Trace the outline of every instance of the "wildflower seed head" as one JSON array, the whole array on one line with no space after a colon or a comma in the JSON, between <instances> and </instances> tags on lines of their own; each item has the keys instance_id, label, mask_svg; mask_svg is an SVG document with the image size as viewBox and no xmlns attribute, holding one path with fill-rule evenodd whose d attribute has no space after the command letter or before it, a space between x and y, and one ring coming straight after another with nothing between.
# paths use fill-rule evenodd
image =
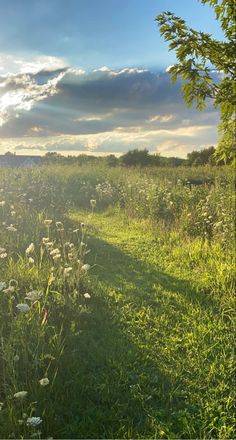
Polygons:
<instances>
[{"instance_id":1,"label":"wildflower seed head","mask_svg":"<svg viewBox=\"0 0 236 440\"><path fill-rule=\"evenodd\" d=\"M49 380L46 376L45 378L43 378L40 380L39 381L40 385L43 387L47 386L49 384Z\"/></svg>"},{"instance_id":2,"label":"wildflower seed head","mask_svg":"<svg viewBox=\"0 0 236 440\"><path fill-rule=\"evenodd\" d=\"M20 391L16 393L15 392L14 397L17 399L23 399L27 396L28 392L26 391Z\"/></svg>"},{"instance_id":3,"label":"wildflower seed head","mask_svg":"<svg viewBox=\"0 0 236 440\"><path fill-rule=\"evenodd\" d=\"M50 219L46 219L45 221L44 219L44 223L46 226L50 226L52 224L52 220Z\"/></svg>"},{"instance_id":4,"label":"wildflower seed head","mask_svg":"<svg viewBox=\"0 0 236 440\"><path fill-rule=\"evenodd\" d=\"M27 256L28 256L34 252L35 248L34 243L32 243L27 247L26 251L25 251Z\"/></svg>"},{"instance_id":5,"label":"wildflower seed head","mask_svg":"<svg viewBox=\"0 0 236 440\"><path fill-rule=\"evenodd\" d=\"M16 309L17 308L19 312L24 313L25 313L29 312L30 308L28 304L24 303L20 303L16 305Z\"/></svg>"},{"instance_id":6,"label":"wildflower seed head","mask_svg":"<svg viewBox=\"0 0 236 440\"><path fill-rule=\"evenodd\" d=\"M26 422L27 426L30 426L35 427L41 424L42 423L42 419L39 417L29 417Z\"/></svg>"},{"instance_id":7,"label":"wildflower seed head","mask_svg":"<svg viewBox=\"0 0 236 440\"><path fill-rule=\"evenodd\" d=\"M91 297L89 293L85 293L84 296L85 299L90 299Z\"/></svg>"}]
</instances>

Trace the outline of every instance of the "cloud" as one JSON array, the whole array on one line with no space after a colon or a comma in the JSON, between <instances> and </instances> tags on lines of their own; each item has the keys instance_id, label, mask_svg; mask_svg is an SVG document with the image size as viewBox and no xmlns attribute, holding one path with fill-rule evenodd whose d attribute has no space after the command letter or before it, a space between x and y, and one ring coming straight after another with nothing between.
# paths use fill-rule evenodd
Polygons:
<instances>
[{"instance_id":1,"label":"cloud","mask_svg":"<svg viewBox=\"0 0 236 440\"><path fill-rule=\"evenodd\" d=\"M216 129L218 114L209 100L205 113L186 108L183 100L179 81L173 86L167 73L163 72L156 73L146 69L124 68L116 71L104 66L89 73L78 67L67 68L63 60L51 58L47 60L38 60L37 69L27 62L24 69L32 70L28 73L21 71L0 75L0 137L4 146L10 138L15 150L32 148L32 151L60 151L65 152L74 151L112 152L116 153L126 151L131 148L147 148L151 151L164 151L169 155L179 154L183 155L197 147L216 143L217 138Z\"/></svg>"},{"instance_id":2,"label":"cloud","mask_svg":"<svg viewBox=\"0 0 236 440\"><path fill-rule=\"evenodd\" d=\"M35 103L43 100L57 93L57 85L64 76L65 72L61 72L53 78L48 80L43 84L38 84L33 76L29 74L9 74L0 79L0 126L6 123L10 118L19 117L19 111L23 110L26 111L30 111Z\"/></svg>"}]
</instances>

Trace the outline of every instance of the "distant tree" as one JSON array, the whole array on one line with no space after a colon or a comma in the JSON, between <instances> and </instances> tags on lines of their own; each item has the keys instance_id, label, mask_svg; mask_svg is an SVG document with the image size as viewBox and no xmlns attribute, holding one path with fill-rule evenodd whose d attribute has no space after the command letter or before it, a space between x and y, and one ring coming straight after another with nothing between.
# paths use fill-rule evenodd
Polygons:
<instances>
[{"instance_id":1,"label":"distant tree","mask_svg":"<svg viewBox=\"0 0 236 440\"><path fill-rule=\"evenodd\" d=\"M160 32L169 43L169 48L175 50L178 63L169 68L169 72L174 83L179 75L183 79L183 84L182 88L187 105L191 105L195 100L197 108L201 110L205 108L205 102L207 98L213 98L215 106L219 107L221 115L221 121L219 125L219 141L217 151L217 156L221 159L227 160L235 158L235 125L236 91L235 79L236 75L235 50L236 27L235 22L236 0L198 0L203 4L209 4L214 10L216 18L219 22L225 37L223 41L218 41L213 38L211 34L199 32L188 26L184 20L176 16L170 12L165 12L159 15L156 19L160 27ZM216 76L218 72L218 80L214 79Z\"/></svg>"},{"instance_id":2,"label":"distant tree","mask_svg":"<svg viewBox=\"0 0 236 440\"><path fill-rule=\"evenodd\" d=\"M111 154L107 156L106 157L106 162L109 167L116 167L118 165L119 161L117 157L115 155Z\"/></svg>"},{"instance_id":3,"label":"distant tree","mask_svg":"<svg viewBox=\"0 0 236 440\"><path fill-rule=\"evenodd\" d=\"M190 165L202 165L209 164L213 165L216 164L215 157L215 148L212 146L199 151L193 151L187 155L188 163Z\"/></svg>"},{"instance_id":4,"label":"distant tree","mask_svg":"<svg viewBox=\"0 0 236 440\"><path fill-rule=\"evenodd\" d=\"M152 162L152 158L149 154L148 150L147 149L141 150L135 149L129 151L120 157L120 163L125 166L141 166L141 167L150 165Z\"/></svg>"},{"instance_id":5,"label":"distant tree","mask_svg":"<svg viewBox=\"0 0 236 440\"><path fill-rule=\"evenodd\" d=\"M16 156L16 153L13 153L9 151L7 151L4 155L7 157L11 157Z\"/></svg>"},{"instance_id":6,"label":"distant tree","mask_svg":"<svg viewBox=\"0 0 236 440\"><path fill-rule=\"evenodd\" d=\"M176 157L164 157L160 156L160 166L165 167L165 166L172 167L176 167L186 165L187 161L188 160Z\"/></svg>"}]
</instances>

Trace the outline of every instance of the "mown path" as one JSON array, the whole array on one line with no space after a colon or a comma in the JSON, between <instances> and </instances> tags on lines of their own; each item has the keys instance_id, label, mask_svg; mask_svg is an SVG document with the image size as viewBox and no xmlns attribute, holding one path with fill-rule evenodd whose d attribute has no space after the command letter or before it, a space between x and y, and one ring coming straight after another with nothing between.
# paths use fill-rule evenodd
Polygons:
<instances>
[{"instance_id":1,"label":"mown path","mask_svg":"<svg viewBox=\"0 0 236 440\"><path fill-rule=\"evenodd\" d=\"M190 265L177 238L157 235L144 223L126 223L119 214L96 214L91 217L84 213L76 213L71 216L74 222L84 221L89 224L88 233L89 249L88 262L95 265L91 270L92 278L90 291L91 296L81 308L78 323L79 330L72 341L71 352L71 384L68 384L71 403L64 414L65 435L74 438L230 438L233 413L230 391L230 357L232 352L229 323L225 321L219 308L203 291L195 269ZM179 256L173 261L173 253ZM185 255L186 262L182 261Z\"/></svg>"}]
</instances>

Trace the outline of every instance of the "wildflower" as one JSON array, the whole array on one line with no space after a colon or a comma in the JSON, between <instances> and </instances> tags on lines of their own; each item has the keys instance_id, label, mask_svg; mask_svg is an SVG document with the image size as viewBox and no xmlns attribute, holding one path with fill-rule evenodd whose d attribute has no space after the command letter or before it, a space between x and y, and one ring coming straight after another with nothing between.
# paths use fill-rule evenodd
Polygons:
<instances>
[{"instance_id":1,"label":"wildflower","mask_svg":"<svg viewBox=\"0 0 236 440\"><path fill-rule=\"evenodd\" d=\"M96 200L95 199L91 199L90 202L91 207L94 208L96 207Z\"/></svg>"},{"instance_id":2,"label":"wildflower","mask_svg":"<svg viewBox=\"0 0 236 440\"><path fill-rule=\"evenodd\" d=\"M19 355L16 354L13 359L15 361L13 362L18 362L20 358Z\"/></svg>"},{"instance_id":3,"label":"wildflower","mask_svg":"<svg viewBox=\"0 0 236 440\"><path fill-rule=\"evenodd\" d=\"M54 249L50 252L51 257L52 256L53 256L61 252L60 251L58 248L56 248Z\"/></svg>"},{"instance_id":4,"label":"wildflower","mask_svg":"<svg viewBox=\"0 0 236 440\"><path fill-rule=\"evenodd\" d=\"M6 283L4 282L0 282L0 291L1 291L6 287Z\"/></svg>"},{"instance_id":5,"label":"wildflower","mask_svg":"<svg viewBox=\"0 0 236 440\"><path fill-rule=\"evenodd\" d=\"M42 423L42 419L39 417L30 417L28 418L27 419L26 424L29 426L35 427L41 424Z\"/></svg>"},{"instance_id":6,"label":"wildflower","mask_svg":"<svg viewBox=\"0 0 236 440\"><path fill-rule=\"evenodd\" d=\"M68 267L64 268L64 276L67 276L65 277L69 276L72 271L72 267Z\"/></svg>"},{"instance_id":7,"label":"wildflower","mask_svg":"<svg viewBox=\"0 0 236 440\"><path fill-rule=\"evenodd\" d=\"M85 223L82 222L81 225L82 230L85 226Z\"/></svg>"},{"instance_id":8,"label":"wildflower","mask_svg":"<svg viewBox=\"0 0 236 440\"><path fill-rule=\"evenodd\" d=\"M43 379L39 380L40 385L43 386L43 387L48 385L49 384L49 380L46 376L46 378L41 378Z\"/></svg>"},{"instance_id":9,"label":"wildflower","mask_svg":"<svg viewBox=\"0 0 236 440\"><path fill-rule=\"evenodd\" d=\"M58 253L54 255L53 258L54 261L57 261L61 259L61 253Z\"/></svg>"},{"instance_id":10,"label":"wildflower","mask_svg":"<svg viewBox=\"0 0 236 440\"><path fill-rule=\"evenodd\" d=\"M46 247L48 250L52 249L53 245L53 242L49 242L49 241L45 243L44 243Z\"/></svg>"},{"instance_id":11,"label":"wildflower","mask_svg":"<svg viewBox=\"0 0 236 440\"><path fill-rule=\"evenodd\" d=\"M3 292L6 293L14 293L15 291L15 287L14 286L10 286L9 284L8 288L4 289Z\"/></svg>"},{"instance_id":12,"label":"wildflower","mask_svg":"<svg viewBox=\"0 0 236 440\"><path fill-rule=\"evenodd\" d=\"M87 272L91 267L89 264L85 264L80 268L83 270Z\"/></svg>"},{"instance_id":13,"label":"wildflower","mask_svg":"<svg viewBox=\"0 0 236 440\"><path fill-rule=\"evenodd\" d=\"M50 226L52 224L52 220L50 219L46 219L45 221L44 219L44 223L46 226Z\"/></svg>"},{"instance_id":14,"label":"wildflower","mask_svg":"<svg viewBox=\"0 0 236 440\"><path fill-rule=\"evenodd\" d=\"M17 231L17 227L16 229L11 223L9 227L8 225L6 228L9 232L16 232Z\"/></svg>"},{"instance_id":15,"label":"wildflower","mask_svg":"<svg viewBox=\"0 0 236 440\"><path fill-rule=\"evenodd\" d=\"M5 206L6 202L4 201L0 201L0 205L1 207Z\"/></svg>"},{"instance_id":16,"label":"wildflower","mask_svg":"<svg viewBox=\"0 0 236 440\"><path fill-rule=\"evenodd\" d=\"M89 293L85 293L84 296L85 299L90 299L91 297Z\"/></svg>"},{"instance_id":17,"label":"wildflower","mask_svg":"<svg viewBox=\"0 0 236 440\"><path fill-rule=\"evenodd\" d=\"M33 253L35 249L34 243L31 243L27 248L25 252L27 256L28 255L29 255Z\"/></svg>"},{"instance_id":18,"label":"wildflower","mask_svg":"<svg viewBox=\"0 0 236 440\"><path fill-rule=\"evenodd\" d=\"M42 297L42 291L33 290L33 291L28 292L25 297L25 299L27 299L31 301L35 301Z\"/></svg>"},{"instance_id":19,"label":"wildflower","mask_svg":"<svg viewBox=\"0 0 236 440\"><path fill-rule=\"evenodd\" d=\"M43 237L42 240L43 244L45 244L49 242L49 238L47 237Z\"/></svg>"},{"instance_id":20,"label":"wildflower","mask_svg":"<svg viewBox=\"0 0 236 440\"><path fill-rule=\"evenodd\" d=\"M20 303L16 305L16 307L19 311L19 312L23 313L27 313L30 309L29 305L25 303Z\"/></svg>"},{"instance_id":21,"label":"wildflower","mask_svg":"<svg viewBox=\"0 0 236 440\"><path fill-rule=\"evenodd\" d=\"M33 265L35 262L34 258L30 257L29 257L28 261L30 265Z\"/></svg>"},{"instance_id":22,"label":"wildflower","mask_svg":"<svg viewBox=\"0 0 236 440\"><path fill-rule=\"evenodd\" d=\"M11 212L11 216L15 216L16 215L16 211L12 210Z\"/></svg>"},{"instance_id":23,"label":"wildflower","mask_svg":"<svg viewBox=\"0 0 236 440\"><path fill-rule=\"evenodd\" d=\"M22 399L26 397L28 393L27 391L20 391L14 394L14 397L18 399Z\"/></svg>"},{"instance_id":24,"label":"wildflower","mask_svg":"<svg viewBox=\"0 0 236 440\"><path fill-rule=\"evenodd\" d=\"M7 253L5 252L6 253L1 253L0 256L1 259L3 259L7 258Z\"/></svg>"}]
</instances>

